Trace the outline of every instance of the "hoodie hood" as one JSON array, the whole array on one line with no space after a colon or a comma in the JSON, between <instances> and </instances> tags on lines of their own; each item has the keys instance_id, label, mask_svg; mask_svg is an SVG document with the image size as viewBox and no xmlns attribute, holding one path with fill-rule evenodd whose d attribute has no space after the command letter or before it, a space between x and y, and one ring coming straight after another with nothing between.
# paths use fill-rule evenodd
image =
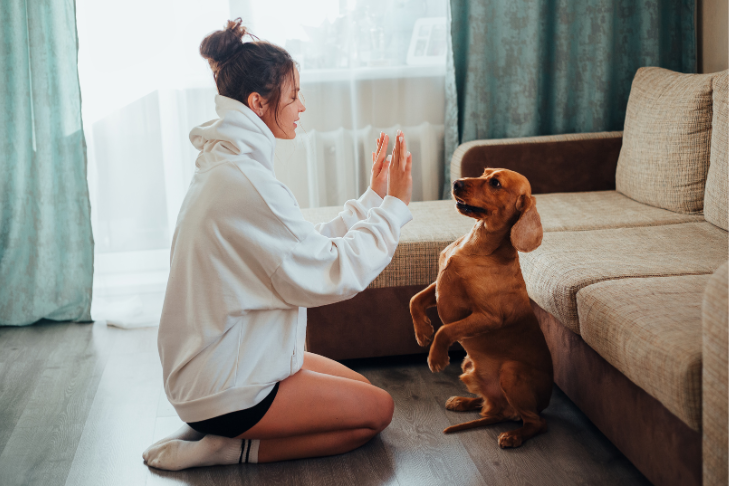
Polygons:
<instances>
[{"instance_id":1,"label":"hoodie hood","mask_svg":"<svg viewBox=\"0 0 729 486\"><path fill-rule=\"evenodd\" d=\"M196 161L196 167L201 171L223 162L230 161L235 163L250 159L258 162L273 173L273 160L276 142L273 134L264 122L249 108L239 101L220 95L215 96L217 119L209 121L193 129L189 136L194 147L201 152Z\"/></svg>"}]
</instances>

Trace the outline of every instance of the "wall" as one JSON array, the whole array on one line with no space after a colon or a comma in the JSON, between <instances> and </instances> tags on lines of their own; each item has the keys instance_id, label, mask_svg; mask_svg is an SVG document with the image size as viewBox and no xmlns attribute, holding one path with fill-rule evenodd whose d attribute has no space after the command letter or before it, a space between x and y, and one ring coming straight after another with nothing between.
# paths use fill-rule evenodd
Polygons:
<instances>
[{"instance_id":1,"label":"wall","mask_svg":"<svg viewBox=\"0 0 729 486\"><path fill-rule=\"evenodd\" d=\"M729 66L729 39L728 35L729 17L728 0L697 0L698 66L698 73L708 73L726 70Z\"/></svg>"}]
</instances>

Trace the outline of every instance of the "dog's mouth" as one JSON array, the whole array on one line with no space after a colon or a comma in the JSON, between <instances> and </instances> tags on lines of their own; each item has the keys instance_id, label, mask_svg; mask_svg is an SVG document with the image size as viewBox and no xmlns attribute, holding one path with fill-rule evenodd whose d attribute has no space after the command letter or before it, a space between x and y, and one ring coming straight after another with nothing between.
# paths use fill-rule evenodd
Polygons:
<instances>
[{"instance_id":1,"label":"dog's mouth","mask_svg":"<svg viewBox=\"0 0 729 486\"><path fill-rule=\"evenodd\" d=\"M478 207L465 204L462 199L456 197L456 203L457 209L463 213L468 214L486 214L487 210L483 208Z\"/></svg>"}]
</instances>

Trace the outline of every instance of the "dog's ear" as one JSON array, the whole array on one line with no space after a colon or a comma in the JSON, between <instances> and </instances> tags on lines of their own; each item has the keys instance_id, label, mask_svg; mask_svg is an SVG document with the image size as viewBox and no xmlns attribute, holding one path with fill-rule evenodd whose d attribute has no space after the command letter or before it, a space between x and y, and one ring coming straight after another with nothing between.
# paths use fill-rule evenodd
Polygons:
<instances>
[{"instance_id":1,"label":"dog's ear","mask_svg":"<svg viewBox=\"0 0 729 486\"><path fill-rule=\"evenodd\" d=\"M536 208L536 198L528 194L522 194L517 201L516 208L521 214L517 222L513 225L510 236L511 242L515 249L521 252L531 252L540 246L543 236L543 231L540 218Z\"/></svg>"}]
</instances>

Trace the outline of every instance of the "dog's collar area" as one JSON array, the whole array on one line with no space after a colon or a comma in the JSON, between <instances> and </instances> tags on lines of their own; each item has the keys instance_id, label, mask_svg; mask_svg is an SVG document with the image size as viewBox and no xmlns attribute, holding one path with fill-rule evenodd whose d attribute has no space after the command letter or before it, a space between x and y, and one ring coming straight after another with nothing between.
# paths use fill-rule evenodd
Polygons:
<instances>
[{"instance_id":1,"label":"dog's collar area","mask_svg":"<svg viewBox=\"0 0 729 486\"><path fill-rule=\"evenodd\" d=\"M467 205L460 200L458 199L456 200L457 204L457 208L462 211L469 213L481 214L487 212L486 209L473 206Z\"/></svg>"}]
</instances>

